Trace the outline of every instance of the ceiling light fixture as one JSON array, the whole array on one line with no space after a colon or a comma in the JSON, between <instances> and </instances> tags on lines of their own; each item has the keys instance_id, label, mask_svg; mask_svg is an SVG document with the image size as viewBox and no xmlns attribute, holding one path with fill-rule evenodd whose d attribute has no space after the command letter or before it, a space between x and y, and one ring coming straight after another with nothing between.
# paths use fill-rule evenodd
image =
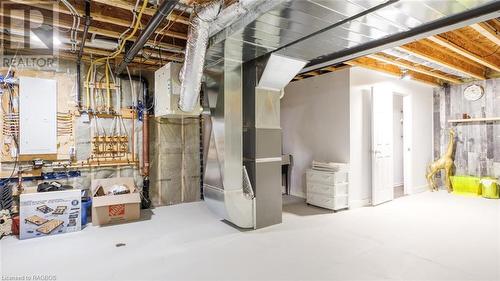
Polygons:
<instances>
[{"instance_id":1,"label":"ceiling light fixture","mask_svg":"<svg viewBox=\"0 0 500 281\"><path fill-rule=\"evenodd\" d=\"M403 69L401 70L402 74L400 78L402 80L411 80L412 77L411 76L408 70L407 69Z\"/></svg>"}]
</instances>

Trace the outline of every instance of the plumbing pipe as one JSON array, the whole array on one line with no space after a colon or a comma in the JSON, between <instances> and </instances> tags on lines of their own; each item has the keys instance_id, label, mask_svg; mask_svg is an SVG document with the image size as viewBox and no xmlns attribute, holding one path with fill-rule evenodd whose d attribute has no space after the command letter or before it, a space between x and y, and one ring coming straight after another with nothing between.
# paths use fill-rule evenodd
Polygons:
<instances>
[{"instance_id":1,"label":"plumbing pipe","mask_svg":"<svg viewBox=\"0 0 500 281\"><path fill-rule=\"evenodd\" d=\"M84 47L85 45L88 32L91 22L91 18L90 1L92 0L85 0L85 23L80 48L78 54L76 66L77 74L77 104L79 109L81 109L82 105L82 99L81 78L81 61L83 54Z\"/></svg>"},{"instance_id":2,"label":"plumbing pipe","mask_svg":"<svg viewBox=\"0 0 500 281\"><path fill-rule=\"evenodd\" d=\"M149 83L144 77L140 76L130 76L130 79L140 82L142 84L143 94L143 99L144 105L146 109L143 114L142 137L142 152L141 173L143 177L143 196L141 204L143 208L149 208L151 204L151 201L149 197L149 169L150 165L149 156L149 112L153 108L148 104L149 96ZM123 74L118 77L124 79L129 79L128 75ZM131 121L135 123L135 118Z\"/></svg>"},{"instance_id":3,"label":"plumbing pipe","mask_svg":"<svg viewBox=\"0 0 500 281\"><path fill-rule=\"evenodd\" d=\"M127 52L124 57L122 61L115 70L116 74L121 74L129 63L132 62L135 57L144 46L152 35L163 21L172 11L175 7L178 4L179 0L164 0L160 5L158 9L141 33L134 43Z\"/></svg>"}]
</instances>

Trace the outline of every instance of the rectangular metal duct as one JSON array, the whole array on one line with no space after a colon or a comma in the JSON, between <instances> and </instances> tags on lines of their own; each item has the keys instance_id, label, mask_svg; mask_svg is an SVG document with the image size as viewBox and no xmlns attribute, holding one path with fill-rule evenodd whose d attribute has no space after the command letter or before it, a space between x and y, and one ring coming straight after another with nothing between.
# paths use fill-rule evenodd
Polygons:
<instances>
[{"instance_id":1,"label":"rectangular metal duct","mask_svg":"<svg viewBox=\"0 0 500 281\"><path fill-rule=\"evenodd\" d=\"M281 91L299 72L307 63L307 61L295 59L280 55L275 54L271 54L268 61L265 69L261 77L257 87L263 89L267 89L277 91Z\"/></svg>"},{"instance_id":2,"label":"rectangular metal duct","mask_svg":"<svg viewBox=\"0 0 500 281\"><path fill-rule=\"evenodd\" d=\"M243 63L277 50L288 44L322 29L342 21L386 2L385 0L353 0L341 1L319 0L307 1L269 1L277 4L268 11L258 16L254 21L241 23L236 22L212 38L206 57L206 64L208 68L216 69L220 66L218 62L224 57L226 47L230 47L229 55L234 59L240 59ZM487 5L498 5L498 1L490 0L465 1L457 0L441 1L424 0L420 1L400 1L334 27L326 32L319 34L297 44L279 50L278 54L310 61L321 56L360 46L381 38L405 32L428 23L446 19L459 14L476 10ZM498 9L491 10L487 13L463 23L467 25L471 21L482 21L500 16ZM445 28L459 28L459 24ZM441 28L439 32L447 31Z\"/></svg>"}]
</instances>

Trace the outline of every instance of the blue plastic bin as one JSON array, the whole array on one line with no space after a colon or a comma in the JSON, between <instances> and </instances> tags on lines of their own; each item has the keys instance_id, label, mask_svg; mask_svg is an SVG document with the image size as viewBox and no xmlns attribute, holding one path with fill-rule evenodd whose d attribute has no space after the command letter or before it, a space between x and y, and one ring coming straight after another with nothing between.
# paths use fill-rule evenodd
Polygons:
<instances>
[{"instance_id":1,"label":"blue plastic bin","mask_svg":"<svg viewBox=\"0 0 500 281\"><path fill-rule=\"evenodd\" d=\"M83 200L82 198L81 205L81 222L82 226L85 226L87 224L87 220L90 208L91 208L92 204L92 200L90 199Z\"/></svg>"}]
</instances>

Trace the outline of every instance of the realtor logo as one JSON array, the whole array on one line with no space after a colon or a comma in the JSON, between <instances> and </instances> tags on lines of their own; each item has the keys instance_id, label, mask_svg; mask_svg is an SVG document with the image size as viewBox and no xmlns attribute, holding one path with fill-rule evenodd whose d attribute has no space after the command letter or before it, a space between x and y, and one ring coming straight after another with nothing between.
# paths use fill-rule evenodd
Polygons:
<instances>
[{"instance_id":1,"label":"realtor logo","mask_svg":"<svg viewBox=\"0 0 500 281\"><path fill-rule=\"evenodd\" d=\"M58 32L57 27L57 13L54 13L53 5L58 5L51 1L47 1L47 4L43 4L35 6L31 5L29 1L24 4L18 1L4 1L2 0L0 4L0 12L1 66L17 69L20 68L38 69L42 70L47 68L51 70L56 68L56 50L54 46L61 43L57 36Z\"/></svg>"}]
</instances>

